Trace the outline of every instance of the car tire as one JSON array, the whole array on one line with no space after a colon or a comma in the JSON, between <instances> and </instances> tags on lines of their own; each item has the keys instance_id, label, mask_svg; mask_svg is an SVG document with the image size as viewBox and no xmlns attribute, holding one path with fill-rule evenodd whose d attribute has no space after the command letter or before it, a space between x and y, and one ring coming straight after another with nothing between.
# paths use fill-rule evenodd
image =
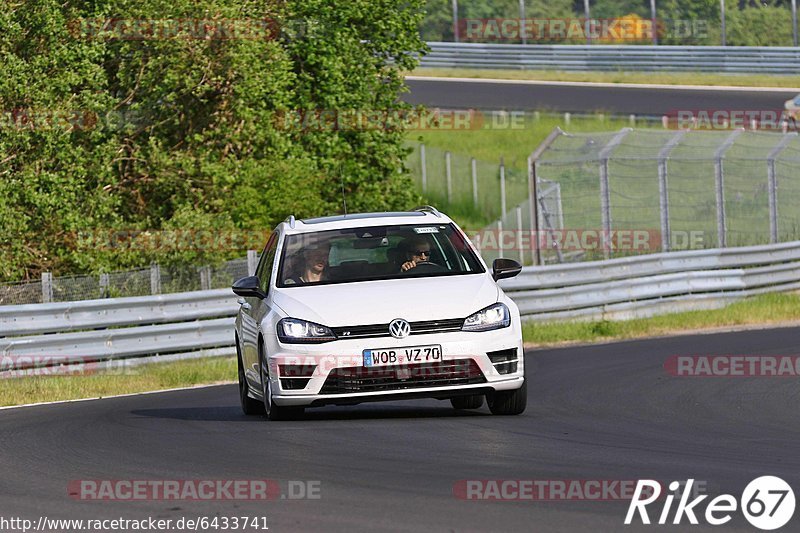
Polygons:
<instances>
[{"instance_id":1,"label":"car tire","mask_svg":"<svg viewBox=\"0 0 800 533\"><path fill-rule=\"evenodd\" d=\"M450 401L453 408L460 410L473 409L477 409L483 406L484 402L484 395L469 395L467 396L460 396L451 398Z\"/></svg>"},{"instance_id":2,"label":"car tire","mask_svg":"<svg viewBox=\"0 0 800 533\"><path fill-rule=\"evenodd\" d=\"M487 404L492 414L497 415L518 415L525 411L527 400L527 380L524 380L522 386L516 390L506 391L497 391L487 395Z\"/></svg>"},{"instance_id":3,"label":"car tire","mask_svg":"<svg viewBox=\"0 0 800 533\"><path fill-rule=\"evenodd\" d=\"M260 375L261 379L263 396L263 411L269 420L274 421L292 420L301 417L304 412L303 407L277 405L272 398L272 388L271 381L269 377L269 371L261 352L259 358Z\"/></svg>"},{"instance_id":4,"label":"car tire","mask_svg":"<svg viewBox=\"0 0 800 533\"><path fill-rule=\"evenodd\" d=\"M238 373L239 391L241 407L244 414L248 416L263 415L264 413L264 403L250 397L249 392L249 385L245 377L238 339L235 339L236 344Z\"/></svg>"}]
</instances>

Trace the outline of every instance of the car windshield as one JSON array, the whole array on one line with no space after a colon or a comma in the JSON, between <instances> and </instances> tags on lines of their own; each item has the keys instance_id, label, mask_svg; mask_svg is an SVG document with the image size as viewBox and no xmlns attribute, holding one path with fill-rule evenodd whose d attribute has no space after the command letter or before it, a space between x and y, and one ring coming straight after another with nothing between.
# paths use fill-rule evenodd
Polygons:
<instances>
[{"instance_id":1,"label":"car windshield","mask_svg":"<svg viewBox=\"0 0 800 533\"><path fill-rule=\"evenodd\" d=\"M416 224L410 225L376 226L298 234L286 236L278 272L277 287L291 287L312 284L332 284L376 280L473 274L486 272L461 233L451 224Z\"/></svg>"}]
</instances>

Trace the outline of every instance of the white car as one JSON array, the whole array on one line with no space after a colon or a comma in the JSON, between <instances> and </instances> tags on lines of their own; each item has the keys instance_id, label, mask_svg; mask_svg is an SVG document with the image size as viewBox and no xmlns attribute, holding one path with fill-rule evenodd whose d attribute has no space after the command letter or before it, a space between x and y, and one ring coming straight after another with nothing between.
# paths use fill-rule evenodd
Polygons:
<instances>
[{"instance_id":1,"label":"white car","mask_svg":"<svg viewBox=\"0 0 800 533\"><path fill-rule=\"evenodd\" d=\"M249 415L266 413L270 420L296 418L306 407L355 404L370 401L433 398L450 400L455 409L479 409L485 397L492 414L515 415L524 412L527 398L520 317L517 306L497 285L496 280L516 276L522 267L510 259L497 259L490 272L465 234L451 219L429 206L408 212L354 214L302 220L291 217L277 226L267 242L254 275L239 280L232 286L241 304L234 326L242 410Z\"/></svg>"}]
</instances>

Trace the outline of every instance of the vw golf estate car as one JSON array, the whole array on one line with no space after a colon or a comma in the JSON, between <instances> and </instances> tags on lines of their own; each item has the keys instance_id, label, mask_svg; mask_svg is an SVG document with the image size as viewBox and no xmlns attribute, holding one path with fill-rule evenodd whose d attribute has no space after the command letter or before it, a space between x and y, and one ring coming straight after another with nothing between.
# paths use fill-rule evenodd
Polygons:
<instances>
[{"instance_id":1,"label":"vw golf estate car","mask_svg":"<svg viewBox=\"0 0 800 533\"><path fill-rule=\"evenodd\" d=\"M515 260L496 259L490 272L464 232L450 219L430 206L409 212L355 214L300 220L290 217L273 231L260 257L254 276L239 279L233 286L241 304L234 326L242 410L249 415L265 413L272 420L298 417L306 407L355 404L370 401L430 398L449 400L456 409L481 408L485 399L492 414L515 415L525 411L527 394L524 372L520 318L518 308L495 281L517 275L522 268Z\"/></svg>"}]
</instances>

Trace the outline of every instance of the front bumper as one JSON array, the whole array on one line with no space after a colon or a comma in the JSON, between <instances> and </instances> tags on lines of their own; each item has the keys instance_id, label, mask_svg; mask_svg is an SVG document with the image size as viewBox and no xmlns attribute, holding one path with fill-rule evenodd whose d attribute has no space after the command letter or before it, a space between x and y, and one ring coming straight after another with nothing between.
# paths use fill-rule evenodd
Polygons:
<instances>
[{"instance_id":1,"label":"front bumper","mask_svg":"<svg viewBox=\"0 0 800 533\"><path fill-rule=\"evenodd\" d=\"M518 329L513 327L486 332L453 332L416 335L401 340L388 337L357 339L343 339L319 345L290 345L280 343L275 336L266 340L273 400L277 405L294 406L313 406L331 404L351 404L363 402L417 398L447 398L467 394L482 394L521 387L524 379L524 363L521 335ZM364 368L362 353L366 349L397 349L425 345L441 345L442 359L441 363L399 365L386 367Z\"/></svg>"}]
</instances>

